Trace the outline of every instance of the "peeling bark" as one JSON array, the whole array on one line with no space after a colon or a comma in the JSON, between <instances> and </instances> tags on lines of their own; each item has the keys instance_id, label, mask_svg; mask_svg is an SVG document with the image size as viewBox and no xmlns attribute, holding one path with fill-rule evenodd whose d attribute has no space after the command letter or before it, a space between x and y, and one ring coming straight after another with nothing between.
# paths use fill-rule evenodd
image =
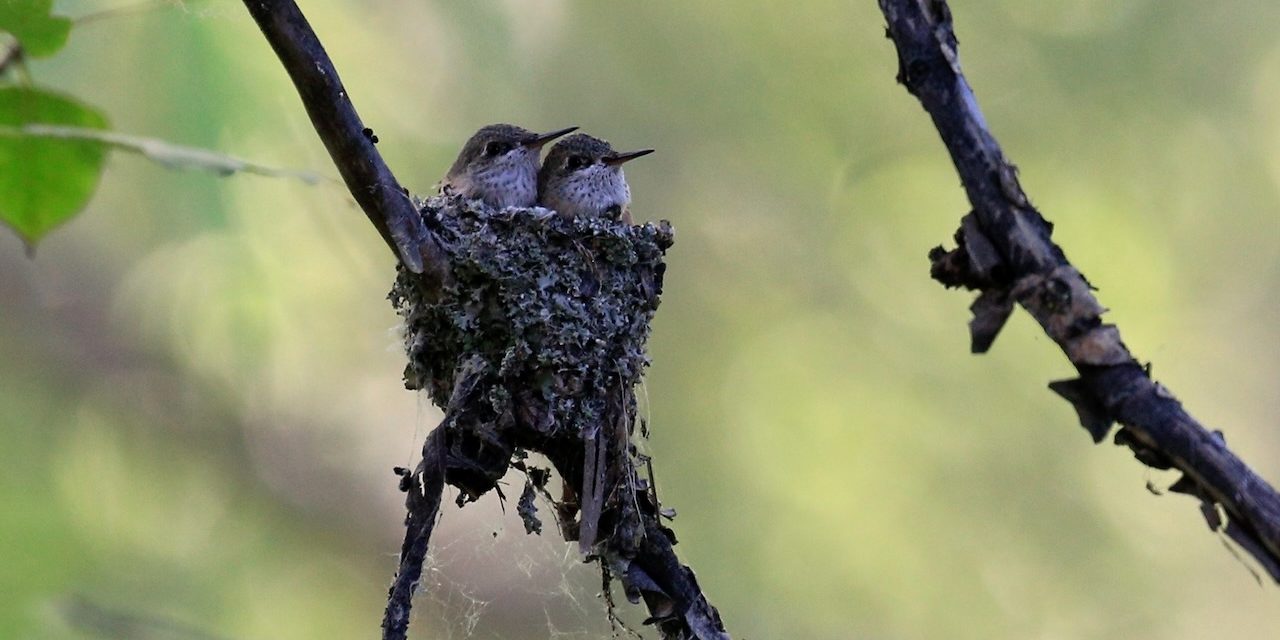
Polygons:
<instances>
[{"instance_id":1,"label":"peeling bark","mask_svg":"<svg viewBox=\"0 0 1280 640\"><path fill-rule=\"evenodd\" d=\"M1105 438L1113 422L1121 423L1114 442L1130 447L1141 462L1158 469L1176 468L1184 474L1173 488L1201 499L1210 529L1225 533L1252 556L1280 583L1280 494L1227 448L1221 433L1209 431L1189 415L1172 393L1150 377L1148 368L1140 364L1124 345L1118 328L1101 320L1105 310L1093 294L1093 288L1051 239L1053 226L1033 207L1018 181L1016 168L1006 160L961 70L950 10L945 0L879 0L899 57L898 79L929 113L952 159L974 211L962 219L955 250L931 250L932 276L946 286L980 291L971 326L974 353L989 349L1015 302L1031 314L1077 369L1079 378L1051 383L1050 388L1073 404L1081 423L1098 443Z\"/></svg>"}]
</instances>

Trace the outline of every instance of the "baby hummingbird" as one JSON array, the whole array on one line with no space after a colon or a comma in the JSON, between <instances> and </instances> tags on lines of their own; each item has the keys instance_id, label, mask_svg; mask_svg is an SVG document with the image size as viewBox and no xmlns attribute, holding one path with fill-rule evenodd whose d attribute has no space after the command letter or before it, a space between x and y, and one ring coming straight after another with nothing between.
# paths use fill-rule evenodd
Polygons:
<instances>
[{"instance_id":1,"label":"baby hummingbird","mask_svg":"<svg viewBox=\"0 0 1280 640\"><path fill-rule=\"evenodd\" d=\"M561 140L549 152L538 174L538 204L568 217L606 217L632 223L629 211L630 191L620 165L633 159L652 153L653 149L617 153L606 141L580 133Z\"/></svg>"},{"instance_id":2,"label":"baby hummingbird","mask_svg":"<svg viewBox=\"0 0 1280 640\"><path fill-rule=\"evenodd\" d=\"M487 204L496 208L534 206L537 198L537 176L541 148L546 142L578 129L573 127L540 134L509 124L493 124L481 128L467 142L442 182L442 191L460 194L466 198L483 200Z\"/></svg>"}]
</instances>

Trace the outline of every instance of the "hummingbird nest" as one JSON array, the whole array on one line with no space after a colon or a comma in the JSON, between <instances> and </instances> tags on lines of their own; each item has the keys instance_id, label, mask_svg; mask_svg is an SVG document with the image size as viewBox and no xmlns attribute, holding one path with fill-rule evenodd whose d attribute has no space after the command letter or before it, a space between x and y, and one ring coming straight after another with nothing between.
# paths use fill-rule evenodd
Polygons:
<instances>
[{"instance_id":1,"label":"hummingbird nest","mask_svg":"<svg viewBox=\"0 0 1280 640\"><path fill-rule=\"evenodd\" d=\"M523 448L544 452L555 443L609 441L608 460L630 455L629 438L635 415L634 389L649 361L645 346L661 291L665 251L674 243L670 223L634 225L604 219L566 218L542 208L509 208L497 210L454 196L436 196L419 206L426 225L437 235L450 263L453 277L442 288L424 288L420 277L401 268L389 297L404 320L408 364L403 375L407 389L425 389L436 404L446 410L445 426L455 432L452 463L447 479L474 498L493 487ZM573 469L560 469L565 477L582 472L580 453ZM585 488L588 493L616 484L600 473L604 485Z\"/></svg>"}]
</instances>

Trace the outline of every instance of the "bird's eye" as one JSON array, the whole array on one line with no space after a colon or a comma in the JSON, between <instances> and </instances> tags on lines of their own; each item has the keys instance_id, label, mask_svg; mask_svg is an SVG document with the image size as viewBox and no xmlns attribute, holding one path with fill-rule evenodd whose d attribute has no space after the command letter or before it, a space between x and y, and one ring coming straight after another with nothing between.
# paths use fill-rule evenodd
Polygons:
<instances>
[{"instance_id":1,"label":"bird's eye","mask_svg":"<svg viewBox=\"0 0 1280 640\"><path fill-rule=\"evenodd\" d=\"M591 164L589 158L579 155L575 155L570 157L566 160L565 167L567 171L575 171L586 167Z\"/></svg>"},{"instance_id":2,"label":"bird's eye","mask_svg":"<svg viewBox=\"0 0 1280 640\"><path fill-rule=\"evenodd\" d=\"M511 144L506 142L495 141L487 143L484 149L484 156L492 158L504 154L511 150L512 146Z\"/></svg>"}]
</instances>

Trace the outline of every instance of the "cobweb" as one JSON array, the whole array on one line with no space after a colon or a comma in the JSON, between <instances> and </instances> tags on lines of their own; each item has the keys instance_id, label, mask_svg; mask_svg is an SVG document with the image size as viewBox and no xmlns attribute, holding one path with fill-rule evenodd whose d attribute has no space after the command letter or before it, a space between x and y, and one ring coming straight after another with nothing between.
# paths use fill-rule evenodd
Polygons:
<instances>
[{"instance_id":1,"label":"cobweb","mask_svg":"<svg viewBox=\"0 0 1280 640\"><path fill-rule=\"evenodd\" d=\"M522 473L512 471L499 486L506 498L505 506L494 492L461 509L452 502L456 490L447 487L440 521L432 537L431 547L418 590L412 625L419 637L447 640L479 639L494 640L642 637L633 630L641 628L642 607L631 607L616 586L614 620L604 597L599 565L583 563L575 545L563 541L550 504L539 498L538 513L544 527L542 535L527 535L514 503L526 481ZM559 479L555 477L549 485L559 487Z\"/></svg>"},{"instance_id":2,"label":"cobweb","mask_svg":"<svg viewBox=\"0 0 1280 640\"><path fill-rule=\"evenodd\" d=\"M458 490L448 486L417 592L411 628L413 636L438 640L506 640L541 639L562 640L641 637L642 608L630 605L615 586L615 621L603 596L600 566L583 562L575 544L563 541L553 507L542 497L537 498L538 516L544 525L542 535L527 535L515 506L526 480L522 472L511 470L499 485L506 501L493 492L460 509L454 502ZM418 410L412 443L405 455L410 463L420 454L424 438L443 416L425 391L417 391ZM547 487L556 496L562 479L553 472ZM551 467L541 456L533 454L528 461L531 466ZM642 394L641 411L647 420L647 394Z\"/></svg>"}]
</instances>

